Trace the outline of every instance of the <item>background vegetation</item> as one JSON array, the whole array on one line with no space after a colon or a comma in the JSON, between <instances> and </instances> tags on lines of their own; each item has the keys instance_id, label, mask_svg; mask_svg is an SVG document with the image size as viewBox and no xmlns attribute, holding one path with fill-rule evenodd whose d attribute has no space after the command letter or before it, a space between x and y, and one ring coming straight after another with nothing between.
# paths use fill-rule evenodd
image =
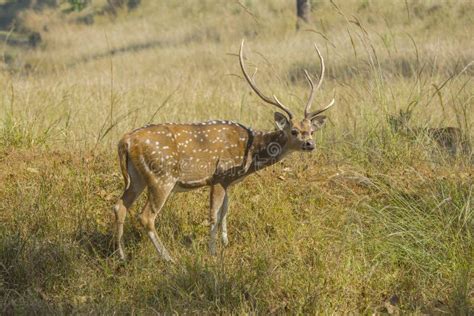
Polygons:
<instances>
[{"instance_id":1,"label":"background vegetation","mask_svg":"<svg viewBox=\"0 0 474 316\"><path fill-rule=\"evenodd\" d=\"M92 1L83 8L73 6L75 1L15 11L15 23L3 26L0 68L0 313L157 313L161 312L258 313L442 313L465 314L474 313L474 233L472 156L451 157L425 137L408 137L391 132L386 117L410 106L414 107L413 127L459 126L472 142L473 130L472 40L474 12L473 1L412 0L402 1L314 1L312 23L296 32L295 1L203 1L143 1L136 7L106 11L106 1ZM247 179L232 190L229 223L230 245L215 258L207 255L207 190L172 195L157 222L158 231L177 261L176 266L160 262L134 216L143 204L143 197L127 219L125 237L128 263L120 263L113 251L111 225L113 218L111 207L123 188L114 146L123 133L150 122L189 122L215 118L236 120L255 128L272 129L272 108L261 104L241 77L236 55L241 38L247 39L249 63L259 67L258 84L279 96L300 114L308 92L302 68L318 74L319 66L311 43L317 42L326 59L327 77L318 99L323 105L334 96L338 104L329 112L330 121L317 138L317 154L295 154L286 161ZM42 38L35 49L23 44L33 31Z\"/></svg>"}]
</instances>

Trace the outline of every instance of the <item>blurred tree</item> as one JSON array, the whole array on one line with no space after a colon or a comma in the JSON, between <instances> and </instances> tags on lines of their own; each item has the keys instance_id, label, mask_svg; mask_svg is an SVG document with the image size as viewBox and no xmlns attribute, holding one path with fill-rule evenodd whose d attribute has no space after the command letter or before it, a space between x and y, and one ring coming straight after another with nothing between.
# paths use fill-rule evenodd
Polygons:
<instances>
[{"instance_id":1,"label":"blurred tree","mask_svg":"<svg viewBox=\"0 0 474 316\"><path fill-rule=\"evenodd\" d=\"M75 11L78 12L82 10L89 4L90 0L68 0L71 6L71 11Z\"/></svg>"},{"instance_id":2,"label":"blurred tree","mask_svg":"<svg viewBox=\"0 0 474 316\"><path fill-rule=\"evenodd\" d=\"M108 3L107 9L111 14L115 15L117 14L117 10L123 7L125 2L125 0L107 0L107 5Z\"/></svg>"},{"instance_id":3,"label":"blurred tree","mask_svg":"<svg viewBox=\"0 0 474 316\"><path fill-rule=\"evenodd\" d=\"M132 10L139 6L141 2L141 0L128 0L127 5L128 9L131 10Z\"/></svg>"},{"instance_id":4,"label":"blurred tree","mask_svg":"<svg viewBox=\"0 0 474 316\"><path fill-rule=\"evenodd\" d=\"M306 23L310 23L311 4L310 0L296 0L297 14L297 23L296 28L299 29L302 25Z\"/></svg>"},{"instance_id":5,"label":"blurred tree","mask_svg":"<svg viewBox=\"0 0 474 316\"><path fill-rule=\"evenodd\" d=\"M109 13L116 15L118 10L122 8L126 5L128 10L132 10L139 6L141 0L107 0Z\"/></svg>"}]
</instances>

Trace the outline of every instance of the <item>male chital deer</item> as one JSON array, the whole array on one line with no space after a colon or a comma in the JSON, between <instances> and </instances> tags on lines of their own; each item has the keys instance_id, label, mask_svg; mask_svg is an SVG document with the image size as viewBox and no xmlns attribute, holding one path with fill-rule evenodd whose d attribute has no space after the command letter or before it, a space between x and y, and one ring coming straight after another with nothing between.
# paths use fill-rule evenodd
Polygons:
<instances>
[{"instance_id":1,"label":"male chital deer","mask_svg":"<svg viewBox=\"0 0 474 316\"><path fill-rule=\"evenodd\" d=\"M311 135L322 127L326 118L321 114L334 104L334 98L326 107L310 113L310 108L316 92L320 87L323 81L325 69L323 57L315 44L315 48L321 63L319 81L316 86L305 69L305 74L311 89L302 120L296 120L290 110L275 97L271 98L264 95L256 86L254 80L250 77L245 68L243 54L244 41L242 41L239 54L240 65L245 79L256 94L267 103L275 106L287 115L275 111L274 116L277 130L269 132L255 131L238 123L227 121L212 121L190 124L169 124L149 125L135 130L125 135L120 141L118 146L120 165L125 182L125 191L114 207L116 218L116 242L120 258L125 259L122 243L123 226L127 210L147 186L148 192L148 200L139 217L140 221L160 256L167 261L173 260L155 232L155 219L171 193L190 190L210 185L210 236L209 247L211 254L215 255L217 231L220 225L223 245L228 245L226 218L228 209L228 187L249 175L279 161L288 154L295 151L313 151L316 147Z\"/></svg>"},{"instance_id":2,"label":"male chital deer","mask_svg":"<svg viewBox=\"0 0 474 316\"><path fill-rule=\"evenodd\" d=\"M461 154L470 155L470 147L469 142L462 132L460 128L452 127L431 128L417 127L410 127L409 122L412 116L412 109L408 108L405 110L400 109L400 110L398 115L389 115L388 120L389 124L393 132L409 137L428 136L431 140L435 141L438 146L452 156L455 156Z\"/></svg>"}]
</instances>

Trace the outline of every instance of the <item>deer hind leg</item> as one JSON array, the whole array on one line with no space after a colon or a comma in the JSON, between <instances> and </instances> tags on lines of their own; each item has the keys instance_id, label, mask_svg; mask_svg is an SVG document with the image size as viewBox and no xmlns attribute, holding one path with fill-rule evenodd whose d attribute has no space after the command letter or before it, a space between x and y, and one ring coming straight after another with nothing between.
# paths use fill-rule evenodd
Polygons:
<instances>
[{"instance_id":1,"label":"deer hind leg","mask_svg":"<svg viewBox=\"0 0 474 316\"><path fill-rule=\"evenodd\" d=\"M114 207L115 219L115 230L116 246L119 253L121 259L125 261L125 254L123 248L122 241L124 221L125 221L127 210L131 207L134 202L143 191L145 185L143 180L134 167L133 164L129 163L127 168L127 172L129 176L130 182L128 186L121 197L116 203Z\"/></svg>"},{"instance_id":2,"label":"deer hind leg","mask_svg":"<svg viewBox=\"0 0 474 316\"><path fill-rule=\"evenodd\" d=\"M210 220L210 231L209 250L212 256L216 254L216 244L217 234L218 228L221 223L223 218L222 213L227 195L226 190L222 185L218 184L211 187Z\"/></svg>"},{"instance_id":3,"label":"deer hind leg","mask_svg":"<svg viewBox=\"0 0 474 316\"><path fill-rule=\"evenodd\" d=\"M155 225L155 221L157 216L161 210L167 199L174 185L174 184L159 188L149 187L149 195L148 200L143 210L139 216L141 223L145 229L159 256L166 261L174 262L174 261L158 236L156 230Z\"/></svg>"}]
</instances>

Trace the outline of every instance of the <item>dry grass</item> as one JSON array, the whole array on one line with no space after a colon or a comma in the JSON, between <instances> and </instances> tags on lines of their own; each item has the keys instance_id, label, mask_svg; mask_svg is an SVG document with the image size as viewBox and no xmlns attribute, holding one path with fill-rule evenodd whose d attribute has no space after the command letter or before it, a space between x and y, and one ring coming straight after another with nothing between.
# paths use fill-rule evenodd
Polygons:
<instances>
[{"instance_id":1,"label":"dry grass","mask_svg":"<svg viewBox=\"0 0 474 316\"><path fill-rule=\"evenodd\" d=\"M258 313L383 313L391 310L386 301L398 297L397 309L404 313L472 313L474 301L473 263L474 251L473 176L472 157L449 157L433 144L390 133L386 116L415 103L413 123L422 126L459 126L471 140L473 135L472 86L473 67L464 67L474 59L470 48L474 8L470 1L401 1L392 3L371 1L318 2L314 9L315 24L296 34L292 1L241 1L248 11L235 2L220 4L212 0L195 2L149 1L128 15L124 11L114 19L98 15L94 25L82 25L72 22L83 13L65 16L55 11L23 13L23 24L42 34L43 46L35 51L0 47L11 61L0 72L0 163L0 310L4 313L156 313L161 312ZM300 113L308 89L301 75L303 67L317 74L318 66L310 43L317 41L326 59L328 77L318 100L325 101L335 95L337 106L330 112L330 124L317 137L320 151L312 156L298 154L236 186L232 191L229 224L231 245L214 258L207 255L207 190L172 196L156 223L161 236L179 263L172 267L158 260L134 217L143 200L127 219L125 241L130 260L125 264L118 262L111 244L111 206L123 188L116 161L115 145L122 133L151 121L197 121L211 118L232 119L256 128L272 129L270 108L259 103L239 75L236 54L241 37L247 38L249 64L259 65L258 82L268 91L273 91ZM95 9L104 4L97 0Z\"/></svg>"}]
</instances>

